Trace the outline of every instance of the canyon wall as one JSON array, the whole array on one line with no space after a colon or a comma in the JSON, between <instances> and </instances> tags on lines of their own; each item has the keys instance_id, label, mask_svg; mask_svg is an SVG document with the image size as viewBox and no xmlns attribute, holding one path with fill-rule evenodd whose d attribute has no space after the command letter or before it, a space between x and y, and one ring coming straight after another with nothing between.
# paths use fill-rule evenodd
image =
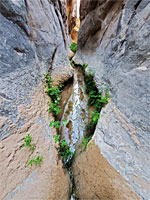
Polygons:
<instances>
[{"instance_id":1,"label":"canyon wall","mask_svg":"<svg viewBox=\"0 0 150 200\"><path fill-rule=\"evenodd\" d=\"M74 58L74 63L88 63L87 71L92 71L95 75L95 80L99 89L103 90L108 89L110 94L109 102L103 109L92 140L83 153L76 152L72 168L74 174L75 194L79 199L125 200L136 200L141 199L148 200L150 196L150 143L149 129L150 125L150 111L149 107L150 95L150 0L81 0L80 13L81 26L79 31L77 52ZM0 154L0 199L5 200L47 199L54 200L68 200L71 192L71 185L68 173L63 169L61 161L58 157L53 138L57 131L49 126L50 121L54 120L52 114L48 112L48 108L50 99L45 92L45 85L41 80L44 73L49 73L56 85L68 81L60 103L64 107L73 87L69 81L73 81L74 72L69 63L67 52L70 41L70 33L75 23L76 1L54 0L0 0L0 7ZM25 137L29 132L36 146L36 150L32 153L27 148L21 148ZM44 158L40 166L27 166L28 160L41 154Z\"/></svg>"},{"instance_id":2,"label":"canyon wall","mask_svg":"<svg viewBox=\"0 0 150 200\"><path fill-rule=\"evenodd\" d=\"M78 195L82 197L89 192L91 199L143 199L148 200L150 197L150 161L149 157L150 153L150 94L150 4L150 0L125 0L115 1L109 0L105 1L101 0L94 1L90 0L85 1L81 0L81 8L80 12L81 18L81 25L78 37L78 47L76 55L74 59L75 63L88 63L87 71L92 71L95 75L96 82L99 89L109 89L110 95L109 103L102 110L101 116L99 120L93 137L95 148L99 148L99 157L96 149L94 152L94 147L89 146L84 155L79 155L75 163L76 167L74 167L76 185L78 189ZM119 180L119 176L122 176L139 197L132 195L126 188L126 184ZM108 164L112 166L116 172L111 174ZM118 197L114 195L113 191L118 191ZM92 156L96 150L97 156L93 157ZM100 170L93 171L96 167ZM121 196L119 191L124 191ZM95 175L91 175L91 169ZM105 166L101 162L106 162ZM112 188L108 187L110 183ZM94 179L97 184L94 184Z\"/></svg>"},{"instance_id":3,"label":"canyon wall","mask_svg":"<svg viewBox=\"0 0 150 200\"><path fill-rule=\"evenodd\" d=\"M33 0L1 0L0 3L0 150L1 154L0 159L0 199L16 199L20 200L27 199L68 199L70 190L70 180L68 174L63 171L61 162L58 157L52 137L57 132L48 126L53 117L48 112L49 98L45 92L45 87L42 82L43 74L49 72L52 76L55 84L68 80L72 75L72 70L70 67L67 52L67 46L68 34L66 10L66 5L65 1ZM27 133L31 134L33 141L36 145L36 149L33 154L26 148L20 148ZM40 166L27 166L27 161L37 155L42 155L44 159Z\"/></svg>"}]
</instances>

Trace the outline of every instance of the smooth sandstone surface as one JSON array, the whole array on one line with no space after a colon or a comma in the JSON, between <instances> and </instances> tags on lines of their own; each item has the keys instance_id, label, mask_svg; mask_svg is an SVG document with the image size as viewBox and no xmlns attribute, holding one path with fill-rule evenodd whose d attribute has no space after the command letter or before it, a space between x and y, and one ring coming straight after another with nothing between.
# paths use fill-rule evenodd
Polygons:
<instances>
[{"instance_id":1,"label":"smooth sandstone surface","mask_svg":"<svg viewBox=\"0 0 150 200\"><path fill-rule=\"evenodd\" d=\"M74 58L75 62L84 62L89 64L87 70L95 71L95 79L99 89L109 88L110 94L109 103L103 109L93 137L94 145L89 145L86 151L77 156L73 164L73 169L77 196L85 200L91 199L134 200L140 199L149 200L150 196L150 141L150 94L150 0L116 0L81 0L80 14L81 24L78 39L78 50ZM66 81L74 74L69 64L67 49L70 42L68 31L68 25L73 26L71 20L68 24L65 0L0 0L0 7L0 156L0 200L24 200L31 199L68 200L71 187L69 176L62 168L62 164L58 157L52 136L57 132L48 126L53 117L48 112L49 98L46 94L44 84L40 82L44 73L50 72L56 84ZM33 154L26 148L20 148L27 133L30 133L36 146L36 150ZM37 155L42 155L44 159L40 166L27 167L28 160Z\"/></svg>"},{"instance_id":2,"label":"smooth sandstone surface","mask_svg":"<svg viewBox=\"0 0 150 200\"><path fill-rule=\"evenodd\" d=\"M135 200L139 200L140 198L135 193L130 186L128 182L124 179L122 177L107 161L103 156L100 151L98 147L94 142L94 140L88 144L87 149L78 156L77 156L73 165L73 169L75 178L76 192L75 192L78 198L82 200L92 200L90 199L97 200L101 199L104 200L128 200L130 199Z\"/></svg>"},{"instance_id":3,"label":"smooth sandstone surface","mask_svg":"<svg viewBox=\"0 0 150 200\"><path fill-rule=\"evenodd\" d=\"M150 10L150 1L146 0L138 1L139 0L129 1L94 1L95 5L90 1L81 0L81 25L78 38L78 48L77 53L74 59L75 63L89 63L87 70L95 73L95 79L99 89L109 88L110 94L110 99L108 105L103 109L94 135L94 139L99 148L101 153L111 166L125 178L133 189L139 196L142 199L148 200L150 197L150 161L149 157L150 153L150 95ZM87 12L82 12L84 7ZM128 197L129 200L134 198ZM92 162L93 164L96 160Z\"/></svg>"},{"instance_id":4,"label":"smooth sandstone surface","mask_svg":"<svg viewBox=\"0 0 150 200\"><path fill-rule=\"evenodd\" d=\"M48 112L49 98L45 92L45 87L41 81L43 74L50 71L56 84L66 81L72 76L72 72L67 55L67 42L66 19L66 14L63 8L65 2L42 0L16 0L1 0L0 3L0 140L0 199L5 200L49 199L52 200L68 199L70 191L70 182L69 175L63 170L61 161L58 158L57 151L53 139L53 135L57 133L48 126L53 117ZM30 133L36 146L34 153L29 152L27 148L20 148L27 133ZM27 166L28 160L39 155L42 155L44 159L40 166Z\"/></svg>"}]
</instances>

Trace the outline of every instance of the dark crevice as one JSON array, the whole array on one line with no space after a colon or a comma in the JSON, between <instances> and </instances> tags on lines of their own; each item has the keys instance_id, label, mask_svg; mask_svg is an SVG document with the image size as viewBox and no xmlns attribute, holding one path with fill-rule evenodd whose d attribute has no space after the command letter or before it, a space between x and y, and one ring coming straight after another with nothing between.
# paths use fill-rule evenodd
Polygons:
<instances>
[{"instance_id":1,"label":"dark crevice","mask_svg":"<svg viewBox=\"0 0 150 200\"><path fill-rule=\"evenodd\" d=\"M127 24L128 25L130 25L133 19L136 14L136 10L135 12L134 10ZM128 26L128 29L127 30L130 28ZM126 32L127 32L128 31L126 31Z\"/></svg>"},{"instance_id":2,"label":"dark crevice","mask_svg":"<svg viewBox=\"0 0 150 200\"><path fill-rule=\"evenodd\" d=\"M142 1L143 0L138 0L136 4L134 6L134 10L128 22L128 25L130 25L133 19L136 14L136 11L138 7Z\"/></svg>"},{"instance_id":3,"label":"dark crevice","mask_svg":"<svg viewBox=\"0 0 150 200\"><path fill-rule=\"evenodd\" d=\"M121 30L121 22L122 16L122 12L121 12L118 22L118 23L116 31L116 35L115 36L119 35L119 34ZM124 7L124 5L122 9L123 11Z\"/></svg>"},{"instance_id":4,"label":"dark crevice","mask_svg":"<svg viewBox=\"0 0 150 200\"><path fill-rule=\"evenodd\" d=\"M27 10L27 0L24 0L24 1L26 8L26 12Z\"/></svg>"},{"instance_id":5,"label":"dark crevice","mask_svg":"<svg viewBox=\"0 0 150 200\"><path fill-rule=\"evenodd\" d=\"M138 2L134 5L134 9L137 10L138 7L142 1L143 0L141 0L137 1Z\"/></svg>"},{"instance_id":6,"label":"dark crevice","mask_svg":"<svg viewBox=\"0 0 150 200\"><path fill-rule=\"evenodd\" d=\"M103 33L101 39L99 43L99 47L100 46L102 42L106 32L107 32L108 29L110 24L108 24Z\"/></svg>"},{"instance_id":7,"label":"dark crevice","mask_svg":"<svg viewBox=\"0 0 150 200\"><path fill-rule=\"evenodd\" d=\"M52 71L52 70L55 57L57 50L58 47L57 46L54 50L54 51L51 58L50 67L48 71L50 75Z\"/></svg>"},{"instance_id":8,"label":"dark crevice","mask_svg":"<svg viewBox=\"0 0 150 200\"><path fill-rule=\"evenodd\" d=\"M40 2L42 6L42 8L44 8L44 4L43 4L42 0L40 0Z\"/></svg>"},{"instance_id":9,"label":"dark crevice","mask_svg":"<svg viewBox=\"0 0 150 200\"><path fill-rule=\"evenodd\" d=\"M25 33L29 38L30 34L30 33L20 21L15 21L15 22Z\"/></svg>"},{"instance_id":10,"label":"dark crevice","mask_svg":"<svg viewBox=\"0 0 150 200\"><path fill-rule=\"evenodd\" d=\"M122 47L125 42L127 42L127 39L124 39L120 41L120 49Z\"/></svg>"},{"instance_id":11,"label":"dark crevice","mask_svg":"<svg viewBox=\"0 0 150 200\"><path fill-rule=\"evenodd\" d=\"M20 49L16 48L13 49L18 53L25 53L25 50Z\"/></svg>"},{"instance_id":12,"label":"dark crevice","mask_svg":"<svg viewBox=\"0 0 150 200\"><path fill-rule=\"evenodd\" d=\"M64 7L63 9L62 4L60 0L58 0L59 9L64 22L65 23L67 19L67 17L64 12Z\"/></svg>"},{"instance_id":13,"label":"dark crevice","mask_svg":"<svg viewBox=\"0 0 150 200\"><path fill-rule=\"evenodd\" d=\"M71 182L72 184L72 190L70 199L77 200L79 200L77 192L76 184L75 183L72 165L75 161L76 157L77 157L83 152L84 152L93 135L95 131L102 107L104 107L108 102L108 95L105 99L101 97L107 96L108 92L105 87L105 91L100 91L98 88L94 79L94 74L86 71L87 64L85 62L83 65L79 64L75 64L72 60L70 60L72 63L72 67L75 68L77 73L82 73L83 77L82 76L85 85L84 89L88 99L88 123L87 121L85 127L84 132L84 136L82 142L77 145L75 149L75 154L70 163L67 169L69 173ZM106 94L101 94L104 92Z\"/></svg>"}]
</instances>

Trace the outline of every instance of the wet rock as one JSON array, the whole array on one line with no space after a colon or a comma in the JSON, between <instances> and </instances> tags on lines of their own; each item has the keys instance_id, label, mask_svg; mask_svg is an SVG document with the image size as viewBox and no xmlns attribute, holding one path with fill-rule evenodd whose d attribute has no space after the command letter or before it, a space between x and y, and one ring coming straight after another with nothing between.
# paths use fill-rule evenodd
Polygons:
<instances>
[{"instance_id":1,"label":"wet rock","mask_svg":"<svg viewBox=\"0 0 150 200\"><path fill-rule=\"evenodd\" d=\"M68 122L67 126L62 127L61 132L63 138L67 141L70 146L71 150L74 152L76 148L76 146L80 144L85 134L85 132L86 126L88 122L88 100L87 95L86 95L84 90L85 86L84 81L84 77L81 71L76 69L74 73L74 77L73 84L72 92L64 108L64 112L62 118L62 122L63 120L68 121Z\"/></svg>"},{"instance_id":2,"label":"wet rock","mask_svg":"<svg viewBox=\"0 0 150 200\"><path fill-rule=\"evenodd\" d=\"M126 179L137 194L143 199L149 199L150 195L150 181L149 158L150 150L149 146L150 118L149 114L150 110L149 104L150 100L150 64L149 66L150 56L150 4L149 0L140 1L137 0L133 1L106 1L102 3L104 1L99 1L88 8L86 13L81 13L82 19L78 40L78 49L74 61L82 63L88 63L88 70L93 70L95 73L95 79L99 89L108 87L111 95L110 102L103 110L94 135L95 141L99 148L102 154L109 163L116 170ZM88 23L94 20L92 25L89 28ZM111 2L111 6L106 9L109 2ZM93 1L88 1L87 7L92 2ZM93 16L97 16L97 20L93 18ZM82 9L82 3L86 7L82 0L81 7Z\"/></svg>"}]
</instances>

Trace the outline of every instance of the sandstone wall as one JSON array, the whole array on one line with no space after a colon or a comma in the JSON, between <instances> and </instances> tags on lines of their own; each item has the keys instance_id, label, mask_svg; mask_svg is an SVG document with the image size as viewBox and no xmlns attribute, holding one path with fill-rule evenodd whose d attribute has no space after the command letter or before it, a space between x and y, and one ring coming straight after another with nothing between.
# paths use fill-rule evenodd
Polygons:
<instances>
[{"instance_id":1,"label":"sandstone wall","mask_svg":"<svg viewBox=\"0 0 150 200\"><path fill-rule=\"evenodd\" d=\"M71 34L71 32L76 23L77 13L77 0L67 0L67 10L68 20L68 24L69 34Z\"/></svg>"},{"instance_id":2,"label":"sandstone wall","mask_svg":"<svg viewBox=\"0 0 150 200\"><path fill-rule=\"evenodd\" d=\"M150 153L150 113L150 57L150 0L116 1L93 1L87 1L81 0L81 26L78 38L78 48L76 56L74 59L76 63L88 63L89 65L87 70L91 70L95 72L95 79L99 88L100 89L109 88L110 96L109 104L103 109L94 135L94 139L99 148L102 155L115 170L121 174L124 179L128 181L130 185L139 196L142 199L148 200L150 197L150 169L149 171L150 161L149 157ZM82 193L87 191L86 190L81 183ZM95 164L96 158L90 162L89 165ZM100 181L102 182L106 179L102 174ZM99 177L101 172L97 172ZM93 191L98 190L93 187ZM130 199L137 199L135 198L127 197ZM107 192L107 187L104 188ZM97 195L100 199L100 194ZM91 182L91 187L93 186Z\"/></svg>"},{"instance_id":3,"label":"sandstone wall","mask_svg":"<svg viewBox=\"0 0 150 200\"><path fill-rule=\"evenodd\" d=\"M55 131L48 127L49 123L53 118L48 112L49 99L45 93L43 84L41 83L41 79L46 72L51 72L55 83L63 82L73 75L67 57L67 27L65 5L65 1L33 0L20 0L16 1L12 0L1 0L0 3L0 150L1 154L0 159L0 199L57 199L68 199L70 183L69 176L63 172L61 161L58 161L57 152L52 137ZM27 133L30 133L36 145L36 149L33 154L28 151L27 148L19 149ZM43 155L44 160L41 166L27 166L27 161L36 155Z\"/></svg>"},{"instance_id":4,"label":"sandstone wall","mask_svg":"<svg viewBox=\"0 0 150 200\"><path fill-rule=\"evenodd\" d=\"M135 193L130 186L130 184L125 180L122 177L108 162L103 156L100 152L100 151L97 145L93 141L88 144L86 151L82 152L81 154L77 154L73 166L74 175L75 179L75 185L76 187L75 192L77 197L82 200L100 200L98 199L107 200L139 200L140 198Z\"/></svg>"}]
</instances>

